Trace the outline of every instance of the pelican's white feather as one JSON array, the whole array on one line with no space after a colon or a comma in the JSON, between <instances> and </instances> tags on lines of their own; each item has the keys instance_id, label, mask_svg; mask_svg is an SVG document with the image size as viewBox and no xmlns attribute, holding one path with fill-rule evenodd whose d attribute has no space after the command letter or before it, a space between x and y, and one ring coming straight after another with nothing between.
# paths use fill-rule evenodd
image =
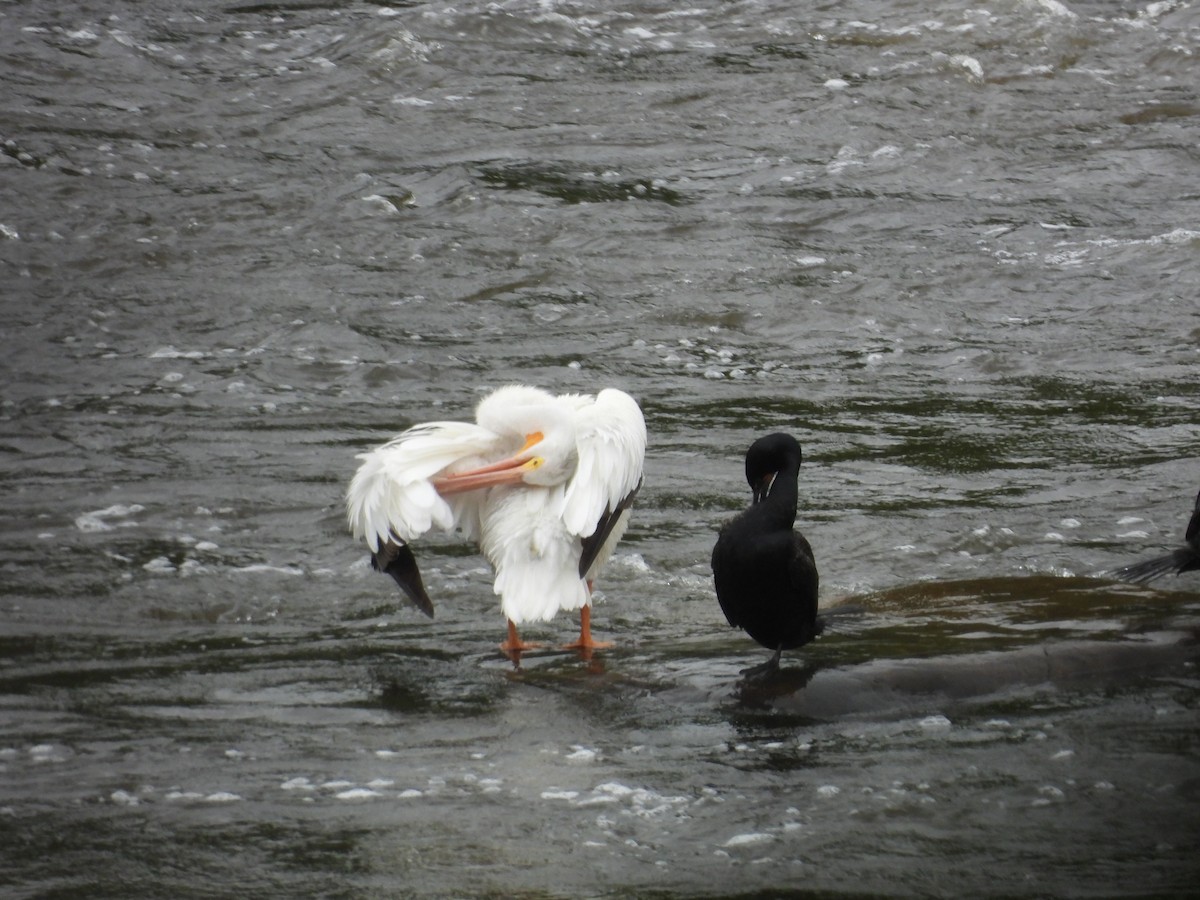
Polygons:
<instances>
[{"instance_id":1,"label":"pelican's white feather","mask_svg":"<svg viewBox=\"0 0 1200 900\"><path fill-rule=\"evenodd\" d=\"M365 539L372 552L377 552L381 541L386 541L392 533L402 541L409 541L426 533L434 525L449 531L460 524L469 531L472 525L473 505L469 500L457 500L453 505L437 493L430 479L445 470L475 463L495 445L498 439L496 433L472 423L452 422L433 422L413 427L380 447L358 456L363 461L347 492L347 515L351 530L358 539Z\"/></svg>"},{"instance_id":2,"label":"pelican's white feather","mask_svg":"<svg viewBox=\"0 0 1200 900\"><path fill-rule=\"evenodd\" d=\"M575 416L579 457L575 473L567 488L563 524L574 536L587 537L595 531L597 524L605 513L617 509L620 503L636 489L641 481L647 437L643 416L636 402L628 395L618 390L604 389L593 401L579 406Z\"/></svg>"},{"instance_id":3,"label":"pelican's white feather","mask_svg":"<svg viewBox=\"0 0 1200 900\"><path fill-rule=\"evenodd\" d=\"M506 617L518 625L524 622L551 620L560 609L579 609L588 602L587 586L578 573L581 551L581 542L562 527L563 489L561 485L553 488L532 487L494 488L488 503L481 508L481 549L496 572L494 588Z\"/></svg>"}]
</instances>

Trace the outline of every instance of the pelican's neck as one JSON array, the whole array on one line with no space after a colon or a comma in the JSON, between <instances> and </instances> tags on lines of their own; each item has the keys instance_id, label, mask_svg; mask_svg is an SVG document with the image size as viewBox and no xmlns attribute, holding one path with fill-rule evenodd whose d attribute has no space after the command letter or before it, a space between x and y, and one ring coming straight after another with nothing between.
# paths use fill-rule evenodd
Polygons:
<instances>
[{"instance_id":1,"label":"pelican's neck","mask_svg":"<svg viewBox=\"0 0 1200 900\"><path fill-rule=\"evenodd\" d=\"M515 445L515 458L541 457L543 461L535 471L523 478L528 485L551 486L565 483L574 473L577 462L576 431L570 408L559 399L539 389L522 386L510 386L498 390L481 402L477 408L476 419L478 424L500 435L510 436Z\"/></svg>"}]
</instances>

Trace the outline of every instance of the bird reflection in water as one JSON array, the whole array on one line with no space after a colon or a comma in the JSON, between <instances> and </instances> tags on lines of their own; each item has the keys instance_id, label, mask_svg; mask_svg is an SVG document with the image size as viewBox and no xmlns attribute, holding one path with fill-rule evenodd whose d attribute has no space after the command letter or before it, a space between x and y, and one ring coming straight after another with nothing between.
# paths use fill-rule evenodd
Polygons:
<instances>
[{"instance_id":1,"label":"bird reflection in water","mask_svg":"<svg viewBox=\"0 0 1200 900\"><path fill-rule=\"evenodd\" d=\"M800 666L762 665L744 670L742 678L734 685L733 696L741 707L763 710L775 708L776 701L797 695L805 689L822 667L812 662Z\"/></svg>"}]
</instances>

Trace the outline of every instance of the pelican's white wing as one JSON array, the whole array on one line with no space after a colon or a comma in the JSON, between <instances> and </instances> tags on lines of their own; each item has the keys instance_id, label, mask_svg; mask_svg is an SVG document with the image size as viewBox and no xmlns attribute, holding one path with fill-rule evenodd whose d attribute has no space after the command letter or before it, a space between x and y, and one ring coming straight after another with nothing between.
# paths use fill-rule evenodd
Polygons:
<instances>
[{"instance_id":1,"label":"pelican's white wing","mask_svg":"<svg viewBox=\"0 0 1200 900\"><path fill-rule=\"evenodd\" d=\"M591 536L606 513L614 512L637 489L642 479L647 438L643 416L636 402L625 392L606 388L598 394L593 402L580 404L575 414L578 455L577 470L567 486L562 522L570 533L582 539Z\"/></svg>"},{"instance_id":2,"label":"pelican's white wing","mask_svg":"<svg viewBox=\"0 0 1200 900\"><path fill-rule=\"evenodd\" d=\"M459 526L473 534L477 529L477 508L469 499L457 500L453 505L437 493L431 479L440 472L485 458L494 451L501 439L492 431L472 423L454 422L433 422L412 427L382 446L356 457L363 460L348 489L346 501L348 523L356 538L365 540L373 553L393 535L403 541L409 541L425 533L435 524L447 531Z\"/></svg>"}]
</instances>

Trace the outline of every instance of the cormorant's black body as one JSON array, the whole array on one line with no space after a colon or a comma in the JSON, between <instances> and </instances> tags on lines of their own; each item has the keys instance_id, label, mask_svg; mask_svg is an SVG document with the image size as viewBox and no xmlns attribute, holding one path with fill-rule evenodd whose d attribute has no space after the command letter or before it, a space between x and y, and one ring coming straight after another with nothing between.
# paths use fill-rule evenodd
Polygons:
<instances>
[{"instance_id":1,"label":"cormorant's black body","mask_svg":"<svg viewBox=\"0 0 1200 900\"><path fill-rule=\"evenodd\" d=\"M1200 570L1200 493L1198 493L1190 520L1185 533L1185 545L1164 556L1158 557L1115 570L1111 574L1118 579L1143 584L1170 573L1181 574L1188 571Z\"/></svg>"},{"instance_id":2,"label":"cormorant's black body","mask_svg":"<svg viewBox=\"0 0 1200 900\"><path fill-rule=\"evenodd\" d=\"M751 506L722 527L711 557L717 598L730 625L744 629L758 643L775 652L768 666L777 664L781 651L797 648L811 641L823 628L817 617L818 574L809 542L793 529L798 499L797 477L801 461L801 447L790 435L778 433L755 440L746 456L746 476L755 497Z\"/></svg>"}]
</instances>

